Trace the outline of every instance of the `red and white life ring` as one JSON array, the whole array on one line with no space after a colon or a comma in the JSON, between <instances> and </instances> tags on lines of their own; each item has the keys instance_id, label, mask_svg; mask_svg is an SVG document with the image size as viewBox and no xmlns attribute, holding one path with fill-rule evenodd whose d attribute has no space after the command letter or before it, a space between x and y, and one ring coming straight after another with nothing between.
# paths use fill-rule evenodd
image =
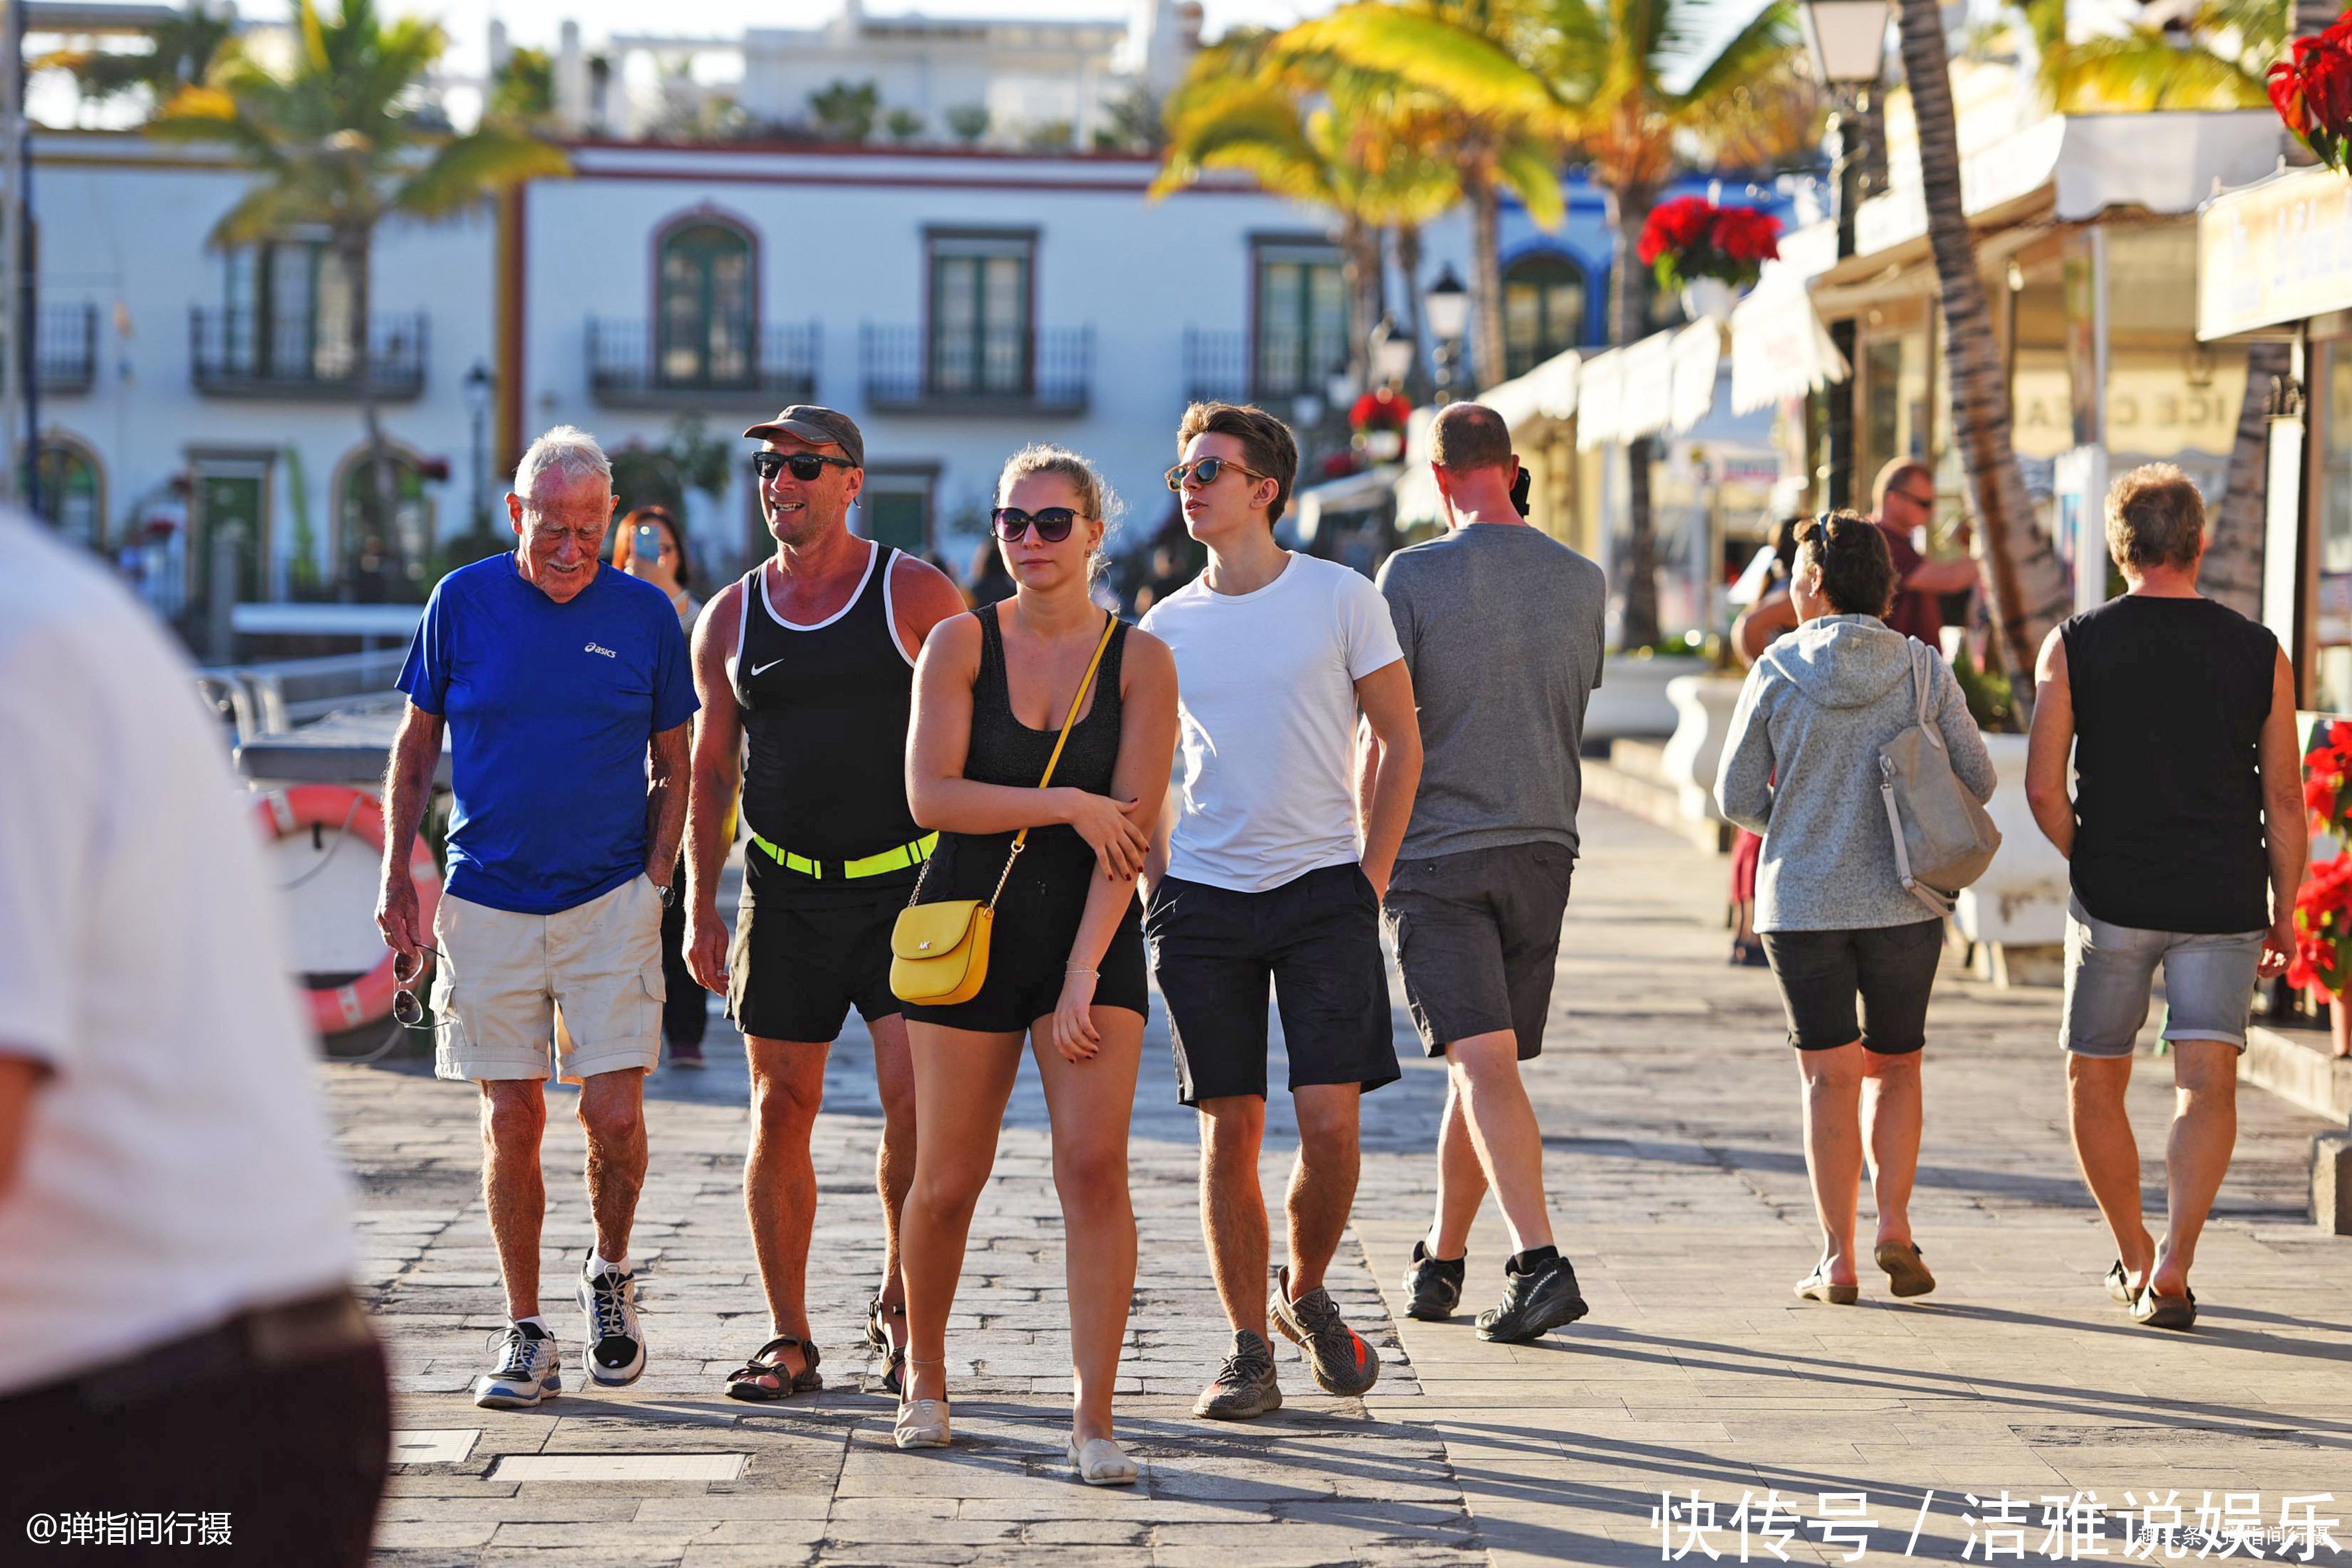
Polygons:
<instances>
[{"instance_id":1,"label":"red and white life ring","mask_svg":"<svg viewBox=\"0 0 2352 1568\"><path fill-rule=\"evenodd\" d=\"M257 799L257 814L265 836L274 840L315 826L347 832L382 855L385 834L379 801L373 795L343 785L305 784L264 794ZM388 950L381 964L346 984L306 989L313 1026L322 1035L335 1034L383 1018L390 1013L397 986L394 954ZM417 889L419 927L430 931L441 889L441 872L429 847L420 836L411 844L410 870Z\"/></svg>"}]
</instances>

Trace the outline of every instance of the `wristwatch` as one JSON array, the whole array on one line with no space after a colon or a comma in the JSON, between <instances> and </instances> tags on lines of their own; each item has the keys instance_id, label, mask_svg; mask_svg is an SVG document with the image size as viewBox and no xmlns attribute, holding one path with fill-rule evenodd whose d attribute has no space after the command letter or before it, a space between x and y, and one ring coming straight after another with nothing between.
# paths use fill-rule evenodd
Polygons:
<instances>
[{"instance_id":1,"label":"wristwatch","mask_svg":"<svg viewBox=\"0 0 2352 1568\"><path fill-rule=\"evenodd\" d=\"M656 889L661 905L666 910L674 907L676 899L675 883L674 879L672 883L656 885Z\"/></svg>"}]
</instances>

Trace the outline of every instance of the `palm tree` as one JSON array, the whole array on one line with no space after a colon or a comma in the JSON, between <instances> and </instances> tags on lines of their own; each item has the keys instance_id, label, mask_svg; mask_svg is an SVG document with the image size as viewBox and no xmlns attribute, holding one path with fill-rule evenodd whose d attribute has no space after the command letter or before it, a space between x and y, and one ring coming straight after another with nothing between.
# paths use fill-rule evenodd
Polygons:
<instances>
[{"instance_id":1,"label":"palm tree","mask_svg":"<svg viewBox=\"0 0 2352 1568\"><path fill-rule=\"evenodd\" d=\"M373 484L362 491L367 527L382 530L393 510L394 471L379 417L370 341L373 237L386 219L441 220L472 211L487 195L530 178L567 174L570 165L562 150L517 126L491 119L463 136L439 133L420 108L417 90L447 46L439 26L412 18L381 21L372 0L343 0L337 16L324 17L312 0L296 0L292 47L284 61L268 60L234 39L221 49L202 84L179 90L149 124L150 132L165 139L223 143L257 177L246 194L215 226L210 241L220 247L257 243L299 226L321 226L352 291L348 352L369 446Z\"/></svg>"},{"instance_id":2,"label":"palm tree","mask_svg":"<svg viewBox=\"0 0 2352 1568\"><path fill-rule=\"evenodd\" d=\"M1900 0L1897 10L1901 53L1915 116L1929 241L1941 289L1954 430L1973 494L1993 612L2021 711L2030 705L2031 672L2043 637L2072 608L2072 581L2032 510L2013 447L2011 395L1994 342L1988 302L1961 198L1960 162L1941 11L1937 0Z\"/></svg>"},{"instance_id":3,"label":"palm tree","mask_svg":"<svg viewBox=\"0 0 2352 1568\"><path fill-rule=\"evenodd\" d=\"M1505 363L1499 231L1500 195L1514 194L1540 228L1554 229L1565 219L1566 203L1559 175L1559 141L1567 127L1563 106L1546 81L1522 58L1534 35L1521 0L1357 0L1325 16L1296 25L1272 40L1276 56L1309 80L1342 71L1391 83L1405 136L1453 172L1472 216L1472 369L1479 385L1501 380Z\"/></svg>"},{"instance_id":4,"label":"palm tree","mask_svg":"<svg viewBox=\"0 0 2352 1568\"><path fill-rule=\"evenodd\" d=\"M1659 195L1689 151L1720 154L1752 168L1818 142L1818 107L1793 74L1799 36L1792 5L1775 0L1708 56L1700 44L1716 16L1707 0L1547 0L1550 22L1538 63L1573 109L1576 146L1588 160L1591 178L1610 197L1613 233L1610 310L1612 342L1631 344L1647 332L1649 289L1635 250ZM1654 643L1660 636L1650 489L1651 441L1645 437L1628 443L1628 555L1622 639L1628 646ZM1679 90L1666 83L1696 67Z\"/></svg>"},{"instance_id":5,"label":"palm tree","mask_svg":"<svg viewBox=\"0 0 2352 1568\"><path fill-rule=\"evenodd\" d=\"M1349 290L1350 368L1365 371L1368 336L1384 310L1383 237L1391 227L1418 240L1418 226L1448 210L1461 196L1454 169L1417 141L1413 108L1391 80L1357 72L1328 69L1310 78L1275 53L1272 34L1246 30L1202 51L1167 103L1163 166L1150 191L1155 199L1194 181L1206 170L1223 167L1246 173L1269 192L1328 209L1337 220Z\"/></svg>"}]
</instances>

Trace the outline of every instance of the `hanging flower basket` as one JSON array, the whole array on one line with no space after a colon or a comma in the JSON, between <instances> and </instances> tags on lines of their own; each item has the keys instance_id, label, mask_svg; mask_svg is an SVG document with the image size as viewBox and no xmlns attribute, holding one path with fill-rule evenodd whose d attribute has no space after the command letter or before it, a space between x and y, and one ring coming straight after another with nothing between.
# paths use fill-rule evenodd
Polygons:
<instances>
[{"instance_id":1,"label":"hanging flower basket","mask_svg":"<svg viewBox=\"0 0 2352 1568\"><path fill-rule=\"evenodd\" d=\"M2286 127L2307 146L2321 163L2340 172L2352 172L2352 13L2320 34L2294 39L2290 56L2271 66L2266 85L2271 100Z\"/></svg>"},{"instance_id":2,"label":"hanging flower basket","mask_svg":"<svg viewBox=\"0 0 2352 1568\"><path fill-rule=\"evenodd\" d=\"M1640 261L1652 268L1663 289L1684 290L1699 279L1715 279L1736 289L1753 286L1765 260L1778 258L1779 221L1757 208L1716 205L1700 197L1682 197L1661 204L1651 211L1636 250Z\"/></svg>"},{"instance_id":3,"label":"hanging flower basket","mask_svg":"<svg viewBox=\"0 0 2352 1568\"><path fill-rule=\"evenodd\" d=\"M1381 430L1403 432L1411 407L1405 399L1392 389L1383 386L1363 394L1352 406L1348 416L1351 428L1360 435Z\"/></svg>"}]
</instances>

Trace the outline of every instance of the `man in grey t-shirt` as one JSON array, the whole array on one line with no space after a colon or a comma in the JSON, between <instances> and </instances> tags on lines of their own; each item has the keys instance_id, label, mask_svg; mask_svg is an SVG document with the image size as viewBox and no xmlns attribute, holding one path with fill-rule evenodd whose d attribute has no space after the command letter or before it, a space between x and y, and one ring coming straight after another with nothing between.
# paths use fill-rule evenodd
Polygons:
<instances>
[{"instance_id":1,"label":"man in grey t-shirt","mask_svg":"<svg viewBox=\"0 0 2352 1568\"><path fill-rule=\"evenodd\" d=\"M1518 468L1504 420L1486 406L1456 403L1441 413L1433 430L1433 468L1451 526L1448 534L1391 556L1380 575L1415 691L1425 760L1418 795L1383 906L1412 1015L1427 1053L1448 1060L1450 1090L1438 1142L1438 1189L1433 1229L1415 1246L1405 1282L1411 1316L1435 1321L1450 1318L1462 1295L1468 1228L1491 1185L1514 1238L1501 1305L1478 1316L1481 1338L1526 1341L1585 1315L1572 1265L1555 1248L1543 1188L1541 1136L1517 1065L1538 1055L1578 840L1579 749L1590 693L1601 680L1606 582L1596 564L1526 524L1510 500Z\"/></svg>"}]
</instances>

